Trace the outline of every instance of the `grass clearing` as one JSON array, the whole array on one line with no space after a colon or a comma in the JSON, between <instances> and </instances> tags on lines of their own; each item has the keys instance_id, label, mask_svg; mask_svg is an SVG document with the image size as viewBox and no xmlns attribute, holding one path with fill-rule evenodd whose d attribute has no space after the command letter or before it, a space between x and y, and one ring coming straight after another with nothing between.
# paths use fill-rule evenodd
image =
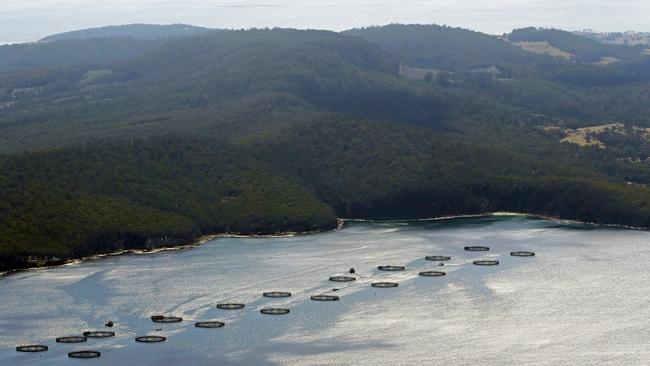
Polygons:
<instances>
[{"instance_id":1,"label":"grass clearing","mask_svg":"<svg viewBox=\"0 0 650 366\"><path fill-rule=\"evenodd\" d=\"M545 41L533 42L521 41L523 42L512 42L518 46L525 51L533 53L550 55L551 56L562 58L569 60L573 58L574 55L568 52L562 50L553 46L549 43Z\"/></svg>"},{"instance_id":2,"label":"grass clearing","mask_svg":"<svg viewBox=\"0 0 650 366\"><path fill-rule=\"evenodd\" d=\"M617 130L624 130L624 125L620 123L613 123L609 124L606 124L575 129L568 129L564 130L566 136L560 141L564 142L568 142L577 144L581 146L594 146L605 147L605 145L600 141L596 139L589 136L590 135L599 133L605 131L606 129L613 128Z\"/></svg>"}]
</instances>

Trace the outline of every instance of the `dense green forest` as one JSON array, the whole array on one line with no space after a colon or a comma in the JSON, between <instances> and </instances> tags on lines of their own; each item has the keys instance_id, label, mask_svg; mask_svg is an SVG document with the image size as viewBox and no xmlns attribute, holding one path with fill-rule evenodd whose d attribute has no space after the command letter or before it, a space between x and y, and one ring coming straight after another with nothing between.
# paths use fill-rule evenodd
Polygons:
<instances>
[{"instance_id":1,"label":"dense green forest","mask_svg":"<svg viewBox=\"0 0 650 366\"><path fill-rule=\"evenodd\" d=\"M432 68L447 71L468 71L493 66L497 66L504 69L518 65L534 65L541 62L552 62L552 58L529 53L512 44L490 35L466 29L435 25L411 25L394 24L386 26L355 29L342 32L344 34L365 39L382 47L395 59L407 65L425 68Z\"/></svg>"},{"instance_id":2,"label":"dense green forest","mask_svg":"<svg viewBox=\"0 0 650 366\"><path fill-rule=\"evenodd\" d=\"M650 126L649 59L634 47L605 45L557 30L523 29L502 37L442 26L392 25L341 32L264 29L238 31L130 26L76 32L49 38L47 42L0 47L0 180L0 270L20 268L126 248L147 248L192 242L201 235L227 232L267 234L288 231L309 231L335 228L337 217L392 219L503 211L520 211L595 222L650 227L650 173L646 161L650 153L645 127ZM588 135L602 142L601 147L562 143L568 129L614 122L627 126L624 132L605 130ZM516 39L541 40L581 57L570 60L525 51L512 42ZM609 65L593 64L592 57L613 57L621 60ZM416 70L415 77L402 74L404 66Z\"/></svg>"},{"instance_id":3,"label":"dense green forest","mask_svg":"<svg viewBox=\"0 0 650 366\"><path fill-rule=\"evenodd\" d=\"M59 69L64 66L91 65L95 68L102 68L123 61L131 59L156 48L160 45L161 41L146 41L129 38L102 38L86 40L64 40L56 42L41 42L34 44L15 44L0 47L0 73L23 70L30 70L21 74L26 76L25 84L36 81L35 86L40 86L38 77L49 68Z\"/></svg>"}]
</instances>

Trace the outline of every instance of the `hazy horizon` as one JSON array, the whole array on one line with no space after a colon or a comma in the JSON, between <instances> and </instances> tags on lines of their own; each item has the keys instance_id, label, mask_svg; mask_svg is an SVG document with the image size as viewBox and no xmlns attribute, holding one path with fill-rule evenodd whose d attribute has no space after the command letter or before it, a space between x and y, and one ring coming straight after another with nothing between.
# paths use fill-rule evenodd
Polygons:
<instances>
[{"instance_id":1,"label":"hazy horizon","mask_svg":"<svg viewBox=\"0 0 650 366\"><path fill-rule=\"evenodd\" d=\"M291 0L260 1L256 0L188 0L181 2L174 0L82 0L78 1L68 0L5 0L0 17L0 43L14 43L34 41L51 34L81 29L113 25L137 23L164 24L181 23L216 28L282 27L324 29L339 31L356 27L394 23L446 24L494 34L507 33L513 29L528 26L554 27L572 31L586 29L604 32L633 30L638 31L650 31L650 3L638 0L613 2L605 0L586 1L580 0L495 0L491 1L447 0L432 2L420 0L382 1L317 0L307 3L303 1Z\"/></svg>"}]
</instances>

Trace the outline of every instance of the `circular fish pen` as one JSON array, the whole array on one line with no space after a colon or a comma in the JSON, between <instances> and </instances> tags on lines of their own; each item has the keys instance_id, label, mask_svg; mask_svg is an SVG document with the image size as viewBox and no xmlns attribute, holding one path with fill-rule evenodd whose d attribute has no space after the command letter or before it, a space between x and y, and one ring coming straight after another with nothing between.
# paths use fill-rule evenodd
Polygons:
<instances>
[{"instance_id":1,"label":"circular fish pen","mask_svg":"<svg viewBox=\"0 0 650 366\"><path fill-rule=\"evenodd\" d=\"M43 352L48 350L48 346L42 345L22 345L16 347L16 351L19 352L35 353L36 352Z\"/></svg>"},{"instance_id":2,"label":"circular fish pen","mask_svg":"<svg viewBox=\"0 0 650 366\"><path fill-rule=\"evenodd\" d=\"M184 319L180 318L182 317L170 316L155 315L151 317L151 320L156 323L177 323L182 321Z\"/></svg>"},{"instance_id":3,"label":"circular fish pen","mask_svg":"<svg viewBox=\"0 0 650 366\"><path fill-rule=\"evenodd\" d=\"M489 251L490 249L489 247L483 246L465 246L464 249L465 251L476 252Z\"/></svg>"},{"instance_id":4,"label":"circular fish pen","mask_svg":"<svg viewBox=\"0 0 650 366\"><path fill-rule=\"evenodd\" d=\"M315 296L311 296L311 300L316 301L338 301L340 300L339 296L331 295L313 295Z\"/></svg>"},{"instance_id":5,"label":"circular fish pen","mask_svg":"<svg viewBox=\"0 0 650 366\"><path fill-rule=\"evenodd\" d=\"M198 328L211 328L209 329L216 328L221 328L225 326L225 323L220 321L201 321L203 322L199 322L195 323L195 327Z\"/></svg>"},{"instance_id":6,"label":"circular fish pen","mask_svg":"<svg viewBox=\"0 0 650 366\"><path fill-rule=\"evenodd\" d=\"M83 333L83 337L84 336L88 338L107 338L115 336L115 332L107 331L88 331Z\"/></svg>"},{"instance_id":7,"label":"circular fish pen","mask_svg":"<svg viewBox=\"0 0 650 366\"><path fill-rule=\"evenodd\" d=\"M217 304L217 306L216 306L218 309L231 310L243 309L245 306L245 304L237 303L225 303L221 304Z\"/></svg>"},{"instance_id":8,"label":"circular fish pen","mask_svg":"<svg viewBox=\"0 0 650 366\"><path fill-rule=\"evenodd\" d=\"M63 337L60 337L56 338L56 342L59 343L80 343L85 342L87 341L87 337L83 336L67 336Z\"/></svg>"},{"instance_id":9,"label":"circular fish pen","mask_svg":"<svg viewBox=\"0 0 650 366\"><path fill-rule=\"evenodd\" d=\"M474 266L475 265L482 266L492 266L499 265L499 261L497 260L475 260L477 261L473 261Z\"/></svg>"},{"instance_id":10,"label":"circular fish pen","mask_svg":"<svg viewBox=\"0 0 650 366\"><path fill-rule=\"evenodd\" d=\"M262 312L260 313L267 315L283 315L288 314L290 313L290 309L282 308L266 308L259 311Z\"/></svg>"},{"instance_id":11,"label":"circular fish pen","mask_svg":"<svg viewBox=\"0 0 650 366\"><path fill-rule=\"evenodd\" d=\"M429 261L447 261L451 259L451 257L450 256L446 256L434 255L432 256L426 256L425 259Z\"/></svg>"},{"instance_id":12,"label":"circular fish pen","mask_svg":"<svg viewBox=\"0 0 650 366\"><path fill-rule=\"evenodd\" d=\"M139 336L135 338L136 343L137 342L144 343L157 343L164 342L168 339L167 338L163 336L151 335L147 335L149 336Z\"/></svg>"},{"instance_id":13,"label":"circular fish pen","mask_svg":"<svg viewBox=\"0 0 650 366\"><path fill-rule=\"evenodd\" d=\"M510 253L511 256L520 257L530 257L535 256L535 254L534 252L526 251L514 251Z\"/></svg>"},{"instance_id":14,"label":"circular fish pen","mask_svg":"<svg viewBox=\"0 0 650 366\"><path fill-rule=\"evenodd\" d=\"M446 274L445 272L439 271L423 271L418 273L420 274L418 275L425 277L438 277L445 276Z\"/></svg>"},{"instance_id":15,"label":"circular fish pen","mask_svg":"<svg viewBox=\"0 0 650 366\"><path fill-rule=\"evenodd\" d=\"M356 278L355 277L347 276L331 276L330 278L329 276L329 281L336 282L351 282L356 280Z\"/></svg>"},{"instance_id":16,"label":"circular fish pen","mask_svg":"<svg viewBox=\"0 0 650 366\"><path fill-rule=\"evenodd\" d=\"M374 282L376 283L371 283L371 287L380 288L391 288L398 287L399 284L398 283L390 282Z\"/></svg>"},{"instance_id":17,"label":"circular fish pen","mask_svg":"<svg viewBox=\"0 0 650 366\"><path fill-rule=\"evenodd\" d=\"M405 267L403 266L385 265L381 266L378 266L377 268L382 271L401 271L405 270Z\"/></svg>"},{"instance_id":18,"label":"circular fish pen","mask_svg":"<svg viewBox=\"0 0 650 366\"><path fill-rule=\"evenodd\" d=\"M69 358L87 359L90 358L97 358L101 356L101 352L97 351L92 351L88 350L90 351L81 351L69 352L68 355Z\"/></svg>"},{"instance_id":19,"label":"circular fish pen","mask_svg":"<svg viewBox=\"0 0 650 366\"><path fill-rule=\"evenodd\" d=\"M263 295L264 297L271 298L281 298L290 297L292 293L288 292L277 291L273 291L271 292L264 292Z\"/></svg>"}]
</instances>

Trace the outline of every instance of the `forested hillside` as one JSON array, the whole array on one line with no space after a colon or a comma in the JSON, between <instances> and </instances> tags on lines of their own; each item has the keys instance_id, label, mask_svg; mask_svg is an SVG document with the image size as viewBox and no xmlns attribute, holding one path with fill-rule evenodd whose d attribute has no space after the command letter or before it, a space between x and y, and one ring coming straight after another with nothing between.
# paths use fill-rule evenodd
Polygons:
<instances>
[{"instance_id":1,"label":"forested hillside","mask_svg":"<svg viewBox=\"0 0 650 366\"><path fill-rule=\"evenodd\" d=\"M378 46L363 40L330 32L283 30L264 30L216 32L170 42L143 55L99 69L89 66L62 66L2 75L4 87L0 92L0 103L4 100L6 107L0 110L0 127L4 132L0 139L0 151L8 152L56 147L97 138L118 137L142 137L181 129L187 133L222 135L221 123L234 124L240 127L259 122L258 113L251 116L250 109L259 109L262 104L271 118L263 124L285 123L315 112L349 113L376 119L415 124L438 128L453 128L454 121L502 113L505 119L511 115L511 108L477 96L474 92L465 90L454 91L408 81L398 75L398 63L387 56ZM192 124L177 123L189 115L196 116ZM274 120L275 113L282 115L281 120Z\"/></svg>"},{"instance_id":2,"label":"forested hillside","mask_svg":"<svg viewBox=\"0 0 650 366\"><path fill-rule=\"evenodd\" d=\"M612 57L621 60L633 60L638 58L643 48L602 43L592 39L574 34L566 31L555 29L536 28L530 27L515 30L507 36L509 40L515 42L527 41L528 42L547 42L553 46L558 48L571 54L575 60L583 62L598 62L607 57Z\"/></svg>"},{"instance_id":3,"label":"forested hillside","mask_svg":"<svg viewBox=\"0 0 650 366\"><path fill-rule=\"evenodd\" d=\"M640 48L617 45L608 45L564 31L548 29L528 28L514 31L505 37L497 37L458 28L422 25L391 25L383 27L362 28L344 32L376 43L401 65L420 67L431 75L422 79L437 87L462 93L479 93L505 105L522 108L540 117L533 119L545 124L551 123L572 126L588 126L608 121L614 121L650 127L650 65L648 55L643 55ZM525 51L511 42L522 40L548 42L567 52L574 52L580 57L570 60ZM595 57L621 57L611 64L594 64L587 59Z\"/></svg>"},{"instance_id":4,"label":"forested hillside","mask_svg":"<svg viewBox=\"0 0 650 366\"><path fill-rule=\"evenodd\" d=\"M344 34L365 39L378 45L387 50L393 58L411 66L426 68L433 68L448 71L468 71L498 65L503 66L529 64L545 57L527 53L516 46L503 41L497 37L465 29L434 25L411 25L394 24L386 26L355 29L343 32Z\"/></svg>"},{"instance_id":5,"label":"forested hillside","mask_svg":"<svg viewBox=\"0 0 650 366\"><path fill-rule=\"evenodd\" d=\"M164 38L185 37L209 31L211 29L182 24L161 25L141 24L130 24L128 25L100 27L67 32L44 37L41 41L55 41L75 39L105 38L114 37L126 37L144 40L151 40Z\"/></svg>"},{"instance_id":6,"label":"forested hillside","mask_svg":"<svg viewBox=\"0 0 650 366\"><path fill-rule=\"evenodd\" d=\"M203 31L166 37L122 36L135 28L115 28L77 33L36 44L0 47L0 116L0 195L0 270L18 268L126 248L145 248L191 242L201 235L222 232L261 233L331 229L339 217L384 218L416 218L495 211L521 211L596 222L650 227L650 173L644 156L650 149L642 126L650 126L649 59L639 55L609 66L530 53L507 40L467 30L437 26L393 25L342 32L285 30ZM608 131L596 136L607 142L601 147L562 143L567 128L612 122L628 125L629 136Z\"/></svg>"},{"instance_id":7,"label":"forested hillside","mask_svg":"<svg viewBox=\"0 0 650 366\"><path fill-rule=\"evenodd\" d=\"M70 66L101 68L134 58L139 55L158 47L160 43L156 41L145 41L128 38L103 38L88 40L64 40L56 42L43 42L27 44L19 44L0 46L0 73L5 73L13 71L25 70L27 78L26 83L33 79L31 75L37 77L39 73L47 72L47 68Z\"/></svg>"}]
</instances>

